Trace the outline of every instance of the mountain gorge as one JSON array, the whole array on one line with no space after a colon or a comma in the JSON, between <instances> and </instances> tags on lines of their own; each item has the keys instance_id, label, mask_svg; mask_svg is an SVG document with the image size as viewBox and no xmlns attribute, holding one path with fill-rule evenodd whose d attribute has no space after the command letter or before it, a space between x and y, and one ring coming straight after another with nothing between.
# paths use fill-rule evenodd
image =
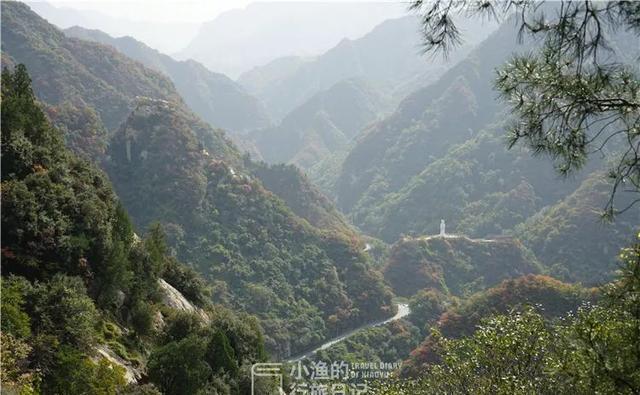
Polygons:
<instances>
[{"instance_id":1,"label":"mountain gorge","mask_svg":"<svg viewBox=\"0 0 640 395\"><path fill-rule=\"evenodd\" d=\"M523 241L547 267L564 266L561 250L541 249L558 231L565 237L571 237L582 252L585 264L601 274L604 267L612 268L616 262L606 253L620 248L628 241L620 235L631 234L639 219L637 211L626 213L613 225L599 224L597 201L603 206L606 200L589 181L590 188L581 188L589 197L577 192L582 210L573 217L572 210L547 207L557 205L562 206L561 200L569 197L587 179L602 178L602 173L590 174L606 167L605 163L594 158L581 172L567 179L561 179L552 165L532 156L530 151L522 147L506 148L503 133L506 114L492 87L494 68L506 61L514 51L527 51L528 43L516 48L513 24L507 22L471 52L467 58L452 67L435 82L419 89L405 98L394 113L372 125L353 142L347 150L318 164L308 174L334 198L337 204L362 231L391 243L404 235L434 234L440 218L446 218L449 232L480 238L498 235L528 235L527 226L534 234L541 230L538 220L529 218L549 218L547 211L558 214L554 217L557 227L545 221L551 234L538 234L541 239L525 237ZM593 285L606 277L573 270L571 275L552 269L553 274L567 281L582 281ZM599 227L612 236L594 244L582 231L596 235Z\"/></svg>"},{"instance_id":2,"label":"mountain gorge","mask_svg":"<svg viewBox=\"0 0 640 395\"><path fill-rule=\"evenodd\" d=\"M62 59L75 66L74 52L65 50L61 45L72 42L78 48L101 51L105 65L120 62L145 75L157 76L166 85L168 94L146 92L142 95L119 96L113 104L121 106L116 113L124 119L110 139L103 163L124 206L130 214L136 229L143 230L159 220L166 230L169 248L213 283L217 302L259 315L269 335L266 339L268 349L275 355L286 356L321 341L331 333L392 314L391 294L376 271L372 269L358 235L331 205L301 174L249 163L219 129L212 128L188 109L168 79L125 57L111 47L67 37L19 3L3 3L3 18L19 26L32 26L29 35L42 40L39 51L62 56L40 56L33 60L29 55L36 49L20 44L15 32L22 29L3 22L3 28L13 27L12 33L4 35L3 52L16 61L25 61L41 73L41 77L34 79L34 92L47 104L51 99L43 82L48 74L40 71L44 64ZM81 91L72 97L97 105L92 91ZM101 63L94 63L91 69L102 70L106 81L124 82L122 77L108 76ZM277 190L268 191L256 175L261 176ZM65 74L62 68L62 82L78 77ZM293 212L279 196L278 192L293 205ZM53 35L54 41L44 39L48 31ZM117 122L115 117L104 124L109 126ZM321 286L327 292L317 293L316 286ZM77 79L77 87L84 87L83 80ZM288 179L296 180L292 187ZM126 92L125 86L116 85Z\"/></svg>"},{"instance_id":3,"label":"mountain gorge","mask_svg":"<svg viewBox=\"0 0 640 395\"><path fill-rule=\"evenodd\" d=\"M526 115L496 80L496 70L515 65L514 54L536 55L547 42L518 38L519 19L484 23L463 12L458 27L467 39L446 58L422 54L430 22L422 15L410 15L391 4L260 3L221 13L217 20L203 23L199 33L174 59L129 36L117 37L79 25L60 31L22 2L2 1L2 31L2 277L2 387L15 394L232 395L277 393L278 379L255 380L255 363L278 363L287 393L311 384L339 384L310 375L344 362L356 370L345 385L378 395L417 395L435 393L633 393L640 385L638 291L640 287L640 211L634 202L637 137L625 122L638 122L635 30L607 32L607 49L620 73L598 68L592 78L598 88L620 77L621 100L602 98L613 93L603 89L576 89L587 81L573 76L535 79L581 99L587 91L597 103L587 117L609 117L621 105L623 125L608 123L592 140L606 139L595 155L581 151L593 146L573 128L567 141L554 140L550 152L542 144L549 134L535 135L534 145L508 144L507 131L534 118L528 105L541 97L528 91L518 97ZM615 204L629 209L603 217L616 177L620 177ZM568 151L578 167L565 175L560 160ZM632 16L640 12L626 2L609 4L603 13L620 6ZM380 367L365 382L361 363ZM539 132L550 126L543 122L528 126ZM535 72L532 57L519 65ZM630 167L624 175L614 165ZM65 20L62 7L53 14ZM562 7L590 6L571 2ZM346 13L328 18L338 8Z\"/></svg>"},{"instance_id":4,"label":"mountain gorge","mask_svg":"<svg viewBox=\"0 0 640 395\"><path fill-rule=\"evenodd\" d=\"M249 137L255 144L263 159L270 163L292 163L303 169L313 166L323 158L334 153L343 147L368 124L374 121L387 106L385 98L361 80L343 80L324 91L317 93L304 103L290 112L277 126L252 132Z\"/></svg>"},{"instance_id":5,"label":"mountain gorge","mask_svg":"<svg viewBox=\"0 0 640 395\"><path fill-rule=\"evenodd\" d=\"M201 143L181 111L166 102L141 103L115 135L110 145L108 171L117 192L138 226L143 229L152 221L160 220L168 234L169 243L180 259L190 263L215 284L214 292L219 301L260 316L265 329L267 346L275 355L286 356L319 342L330 333L391 313L390 292L384 287L381 277L370 268L367 258L358 251L362 246L354 234L335 233L314 227L296 215L275 195L266 190L258 178L254 177L224 140Z\"/></svg>"}]
</instances>

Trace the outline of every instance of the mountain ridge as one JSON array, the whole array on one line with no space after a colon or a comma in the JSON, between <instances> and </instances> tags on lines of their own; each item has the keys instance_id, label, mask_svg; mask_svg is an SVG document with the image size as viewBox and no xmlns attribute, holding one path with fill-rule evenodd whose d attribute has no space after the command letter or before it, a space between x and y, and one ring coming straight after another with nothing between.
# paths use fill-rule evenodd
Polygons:
<instances>
[{"instance_id":1,"label":"mountain ridge","mask_svg":"<svg viewBox=\"0 0 640 395\"><path fill-rule=\"evenodd\" d=\"M250 95L239 85L223 74L211 72L198 62L192 60L178 61L149 47L129 36L114 38L98 30L91 30L76 26L64 30L66 35L90 41L94 41L112 46L127 56L142 63L152 69L167 75L172 81L188 106L203 119L215 127L219 127L235 133L243 133L247 131L269 125L269 117L261 103Z\"/></svg>"}]
</instances>

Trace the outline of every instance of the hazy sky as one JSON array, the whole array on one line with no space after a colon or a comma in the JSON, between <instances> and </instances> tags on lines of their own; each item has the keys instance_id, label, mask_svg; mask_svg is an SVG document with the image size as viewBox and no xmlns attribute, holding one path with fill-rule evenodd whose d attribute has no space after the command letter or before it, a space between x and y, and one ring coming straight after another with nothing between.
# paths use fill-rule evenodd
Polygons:
<instances>
[{"instance_id":1,"label":"hazy sky","mask_svg":"<svg viewBox=\"0 0 640 395\"><path fill-rule=\"evenodd\" d=\"M148 20L168 22L202 22L211 20L222 12L236 8L243 8L248 4L256 2L268 2L268 0L46 0L57 7L66 7L98 11L113 16L136 20ZM294 2L343 2L347 3L362 2L400 2L404 0L321 0L297 0Z\"/></svg>"}]
</instances>

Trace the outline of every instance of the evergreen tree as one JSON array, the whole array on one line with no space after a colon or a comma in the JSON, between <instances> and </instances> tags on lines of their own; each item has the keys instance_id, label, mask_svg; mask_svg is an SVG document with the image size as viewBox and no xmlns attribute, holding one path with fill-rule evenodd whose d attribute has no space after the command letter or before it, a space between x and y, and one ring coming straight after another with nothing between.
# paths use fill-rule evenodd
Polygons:
<instances>
[{"instance_id":1,"label":"evergreen tree","mask_svg":"<svg viewBox=\"0 0 640 395\"><path fill-rule=\"evenodd\" d=\"M421 14L426 51L448 51L462 40L453 18L458 14L502 19L516 12L521 35L529 35L541 42L530 55L517 55L498 71L496 86L502 97L508 101L516 117L508 131L509 147L523 141L536 154L548 154L555 162L560 173L566 174L583 166L589 156L597 153L616 154L609 176L612 182L612 192L604 212L609 217L629 209L640 200L640 81L637 64L637 43L640 36L640 3L628 1L564 1L553 4L531 0L496 1L486 0L477 2L452 0L421 1L415 0L411 7ZM634 198L617 200L616 196L621 192L633 192Z\"/></svg>"}]
</instances>

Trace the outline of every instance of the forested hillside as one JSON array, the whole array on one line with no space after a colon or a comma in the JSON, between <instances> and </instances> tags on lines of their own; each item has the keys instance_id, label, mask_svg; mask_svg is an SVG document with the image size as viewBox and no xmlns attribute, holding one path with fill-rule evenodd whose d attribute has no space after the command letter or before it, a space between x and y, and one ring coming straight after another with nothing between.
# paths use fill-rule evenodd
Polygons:
<instances>
[{"instance_id":1,"label":"forested hillside","mask_svg":"<svg viewBox=\"0 0 640 395\"><path fill-rule=\"evenodd\" d=\"M627 244L629 236L640 221L639 213L633 210L622 215L614 224L603 224L598 213L606 203L606 187L602 172L607 165L601 158L594 158L580 171L567 178L560 177L552 164L531 155L531 150L521 147L506 149L504 134L506 113L504 104L497 99L492 84L494 68L506 61L513 51L527 52L528 44L517 46L513 22L507 21L464 60L449 70L436 82L409 95L393 114L371 126L352 143L347 153L339 151L312 169L309 174L335 198L338 205L362 231L391 243L403 235L426 235L435 233L440 219L446 219L448 232L479 238L491 238L497 235L514 235L522 238L524 243L553 274L565 280L595 284L610 278L615 262L610 253ZM574 240L575 251L591 272L567 268L570 253L557 245L550 247L554 241L563 244L567 238ZM571 199L570 209L562 200ZM576 191L584 180L588 184Z\"/></svg>"},{"instance_id":2,"label":"forested hillside","mask_svg":"<svg viewBox=\"0 0 640 395\"><path fill-rule=\"evenodd\" d=\"M385 97L364 81L355 79L347 79L339 82L329 88L314 95L301 105L290 112L277 126L256 131L249 136L255 143L263 159L270 163L292 163L303 169L309 168L321 160L346 146L353 137L359 134L361 130L381 116L389 104Z\"/></svg>"},{"instance_id":3,"label":"forested hillside","mask_svg":"<svg viewBox=\"0 0 640 395\"><path fill-rule=\"evenodd\" d=\"M360 137L339 170L335 194L340 208L349 212L357 209L359 205L374 204L381 201L386 194L396 191L429 164L445 154L453 145L462 143L479 133L482 127L495 120L500 107L498 101L487 99L495 97L492 89L491 78L494 67L506 59L513 50L513 27L508 23L493 34L470 54L468 58L451 68L436 82L409 95L393 114L381 121Z\"/></svg>"},{"instance_id":4,"label":"forested hillside","mask_svg":"<svg viewBox=\"0 0 640 395\"><path fill-rule=\"evenodd\" d=\"M597 291L566 283L561 282L550 277L534 275L520 277L506 280L490 288L472 295L467 299L461 302L453 304L439 314L432 315L428 323L422 328L428 328L432 325L436 328L439 334L448 338L459 338L473 333L482 320L497 314L504 314L510 311L526 309L526 306L537 306L548 319L560 317L569 312L574 311L582 304L587 301L594 302L597 298ZM403 367L402 374L408 376L415 376L425 369L425 365L432 363L437 359L437 346L434 338L426 331L427 336L420 346L413 351Z\"/></svg>"},{"instance_id":5,"label":"forested hillside","mask_svg":"<svg viewBox=\"0 0 640 395\"><path fill-rule=\"evenodd\" d=\"M89 30L78 26L74 26L63 31L68 36L112 46L125 55L169 77L189 108L213 126L237 133L268 126L269 122L269 116L261 103L245 91L241 86L222 74L211 72L199 63L192 60L177 61L166 55L159 52L128 36L116 38L110 36L98 30Z\"/></svg>"},{"instance_id":6,"label":"forested hillside","mask_svg":"<svg viewBox=\"0 0 640 395\"><path fill-rule=\"evenodd\" d=\"M113 7L109 21L141 19L130 35L116 38L82 24L62 32L19 1L1 1L2 22L1 141L2 264L1 287L2 394L121 395L263 395L275 393L354 393L380 395L465 394L637 394L640 390L640 99L639 65L640 2L461 2L453 0L412 1L411 15L393 19L396 5L283 3L238 5L225 2L161 3L143 0L150 8L141 13L118 3L95 2L61 7L39 7L62 21ZM200 58L177 60L145 45L137 33L144 26L175 25L201 23L199 34L177 56ZM206 67L230 69L237 82Z\"/></svg>"},{"instance_id":7,"label":"forested hillside","mask_svg":"<svg viewBox=\"0 0 640 395\"><path fill-rule=\"evenodd\" d=\"M411 297L421 290L432 289L449 296L467 296L495 285L502 280L540 272L542 268L532 255L516 240L507 239L497 240L474 240L464 237L435 237L428 238L402 239L392 246L384 271L385 277L393 288L397 295Z\"/></svg>"},{"instance_id":8,"label":"forested hillside","mask_svg":"<svg viewBox=\"0 0 640 395\"><path fill-rule=\"evenodd\" d=\"M330 200L320 192L295 165L269 165L263 162L253 162L245 159L245 164L252 174L259 179L266 189L280 197L296 215L306 220L312 225L321 229L336 231L342 234L357 238L361 236L354 229L350 222L338 211Z\"/></svg>"},{"instance_id":9,"label":"forested hillside","mask_svg":"<svg viewBox=\"0 0 640 395\"><path fill-rule=\"evenodd\" d=\"M68 99L87 101L95 105L98 116L103 118L104 109L118 107L117 115L129 110L109 143L103 163L107 170L125 209L131 213L135 228L142 232L157 220L164 225L170 250L214 282L214 301L240 310L258 313L268 333L267 348L276 355L287 356L321 341L331 333L393 314L390 292L383 283L381 275L372 269L359 236L323 196L299 174L253 164L242 156L221 130L210 127L186 107L167 78L125 57L111 47L67 37L19 3L3 3L3 28L11 24L12 32L3 36L3 54L31 61L39 74L33 88L46 104L50 99L44 79L76 89ZM69 75L59 62L77 65L76 54L86 63L89 58L83 53L64 49L70 42L79 50L91 49L101 54L100 60L94 59L91 70L99 70L106 81L117 83L106 91L132 94L104 98L104 102L92 102L94 91L86 90L86 80L77 78L91 73ZM168 95L148 90L147 80L143 78L123 87L136 71L144 76L154 76L165 85ZM21 31L37 38L41 43L34 47L22 45L22 41L33 42L16 34ZM107 72L115 65L128 68L112 75ZM272 193L262 185L261 177L276 190ZM42 55L32 59L29 54L42 50ZM44 70L44 65L52 63L57 66ZM106 126L118 121L114 116ZM143 92L134 92L137 84ZM49 32L54 40L44 38ZM34 26L29 31L21 26ZM318 292L318 286L327 292Z\"/></svg>"},{"instance_id":10,"label":"forested hillside","mask_svg":"<svg viewBox=\"0 0 640 395\"><path fill-rule=\"evenodd\" d=\"M100 120L108 130L115 130L129 113L131 104L136 96L147 96L177 102L182 102L171 81L163 75L146 68L139 63L121 54L114 48L69 37L33 12L24 3L4 1L2 5L2 45L3 61L16 64L21 63L26 65L33 78L33 88L38 98L49 105L56 107L70 104L79 111L84 111L87 107L98 114Z\"/></svg>"},{"instance_id":11,"label":"forested hillside","mask_svg":"<svg viewBox=\"0 0 640 395\"><path fill-rule=\"evenodd\" d=\"M259 315L265 328L267 347L274 355L289 356L319 342L331 333L374 319L392 314L391 294L383 284L381 276L370 267L367 257L359 252L363 246L346 226L342 232L314 227L291 211L284 202L264 188L261 182L233 156L229 157L230 147L220 139L208 144L205 137L216 133L212 130L195 136L183 111L167 102L151 101L139 105L114 136L109 149L111 160L108 166L110 176L123 203L129 210L136 225L144 229L151 221L160 220L167 230L170 245L181 259L190 263L214 283L214 299L233 307Z\"/></svg>"},{"instance_id":12,"label":"forested hillside","mask_svg":"<svg viewBox=\"0 0 640 395\"><path fill-rule=\"evenodd\" d=\"M2 387L10 393L127 394L181 394L206 388L243 393L247 390L246 364L265 359L261 329L254 317L236 314L211 304L207 285L193 272L168 254L160 227L154 226L144 240L137 238L128 217L105 175L88 162L65 150L62 133L51 126L36 103L25 67L18 64L14 73L5 70L2 74L2 342ZM192 313L167 303L166 289L171 289L191 307ZM182 291L192 302L187 301L178 290Z\"/></svg>"}]
</instances>

